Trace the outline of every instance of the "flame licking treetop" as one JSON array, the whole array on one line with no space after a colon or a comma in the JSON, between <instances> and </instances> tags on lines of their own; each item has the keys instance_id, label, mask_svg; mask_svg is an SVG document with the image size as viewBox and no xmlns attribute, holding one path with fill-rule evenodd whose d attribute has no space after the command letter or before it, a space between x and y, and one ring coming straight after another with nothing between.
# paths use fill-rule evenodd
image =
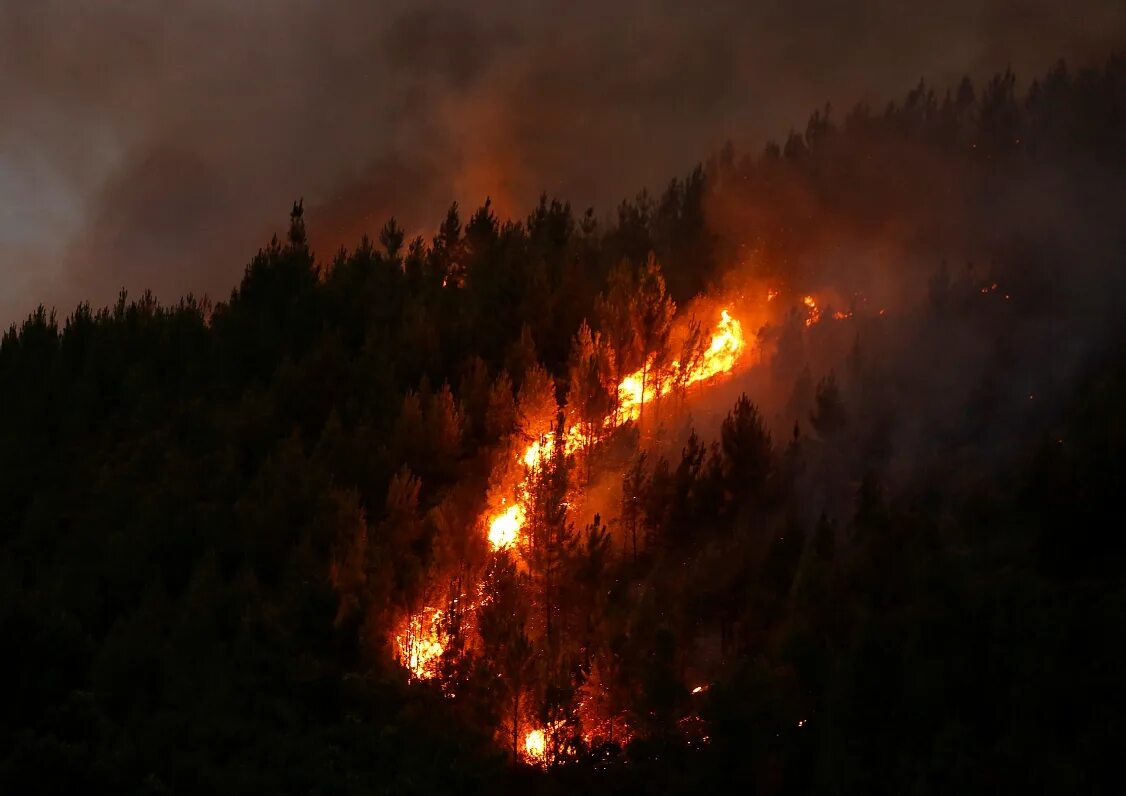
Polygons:
<instances>
[{"instance_id":1,"label":"flame licking treetop","mask_svg":"<svg viewBox=\"0 0 1126 796\"><path fill-rule=\"evenodd\" d=\"M692 363L683 366L676 360L666 369L655 369L655 358L651 355L642 368L628 375L616 387L616 410L595 423L595 439L602 439L620 423L640 420L645 405L670 393L675 388L685 388L729 372L736 366L746 349L742 326L725 308L721 313L709 343ZM531 482L533 473L542 468L553 454L557 439L562 441L563 453L570 454L589 444L590 434L575 424L556 437L550 427L537 430L541 433L518 454L517 464L523 473L512 492L512 499L503 501L486 519L488 543L493 551L515 548L522 540L531 500ZM444 611L428 607L407 617L395 635L398 658L416 680L435 677L448 640L444 628ZM549 723L548 727L532 728L525 733L520 755L526 762L544 766L549 762L548 733L554 733L556 726Z\"/></svg>"},{"instance_id":2,"label":"flame licking treetop","mask_svg":"<svg viewBox=\"0 0 1126 796\"><path fill-rule=\"evenodd\" d=\"M439 662L445 648L444 635L442 628L444 613L441 609L428 607L408 617L404 625L396 635L395 641L398 658L410 671L415 679L427 679L436 675Z\"/></svg>"},{"instance_id":3,"label":"flame licking treetop","mask_svg":"<svg viewBox=\"0 0 1126 796\"><path fill-rule=\"evenodd\" d=\"M724 308L707 348L696 365L681 377L681 385L687 387L728 372L735 366L746 347L741 324ZM625 377L617 388L617 412L609 414L602 420L601 431L610 428L615 422L638 421L644 405L669 393L674 388L674 379L669 375L653 378L652 356L645 367ZM525 523L529 484L525 477L515 488L515 501L505 504L490 517L488 523L488 540L493 550L510 548L518 542ZM555 441L548 428L520 454L520 460L527 470L539 467L553 452ZM583 436L580 428L576 423L563 434L564 451L569 454L581 447ZM680 363L674 361L668 372L677 372Z\"/></svg>"},{"instance_id":4,"label":"flame licking treetop","mask_svg":"<svg viewBox=\"0 0 1126 796\"><path fill-rule=\"evenodd\" d=\"M424 609L420 614L409 618L395 638L399 657L416 678L425 679L432 676L444 648L441 632L441 612L436 609ZM732 370L746 349L741 323L723 308L707 349L693 368L681 378L684 387L703 382ZM617 413L607 415L601 422L601 432L611 427L616 422L639 420L644 405L669 393L674 385L672 377L649 378L642 389L643 373L640 369L622 379L617 389ZM492 550L512 548L518 542L526 522L529 484L525 477L515 487L513 501L505 500L487 519L487 537ZM552 453L555 442L549 429L541 429L541 434L519 454L520 464L528 471L540 466ZM575 424L563 436L565 452L570 453L582 446L581 429ZM669 371L674 373L680 364L675 361Z\"/></svg>"},{"instance_id":5,"label":"flame licking treetop","mask_svg":"<svg viewBox=\"0 0 1126 796\"><path fill-rule=\"evenodd\" d=\"M666 395L731 372L744 356L747 348L741 323L723 308L709 339L692 323L680 360L658 361L657 354L649 354L638 368L609 390L611 400L577 423L563 424L561 411L552 423L538 410L531 428L523 428L528 443L502 457L503 466L496 476L508 485L499 501L494 501L481 520L490 549L494 552L512 550L517 554L508 566L525 568L526 577L543 557L542 542L532 538L539 514L541 476L552 472L559 460L605 441L622 423L643 421L645 407ZM563 720L550 721L520 705L520 686L516 684L509 721L512 754L530 764L545 766L564 758L574 750L570 737L581 738L582 743L611 742L633 734L628 726L614 725L625 717L599 702L597 687L577 702L578 736L565 736L571 727ZM431 605L410 613L400 625L394 639L399 660L415 680L438 678L452 638L449 634L457 596L447 611ZM844 320L853 314L823 309L814 295L798 295L799 309L804 311L804 325L810 328L825 318ZM553 613L548 597L539 597L545 613L538 627L550 637ZM461 615L470 617L480 608L493 604L478 584L478 599L466 607ZM780 290L772 289L766 293L767 304L779 296ZM557 506L566 506L565 497L555 495ZM696 686L691 693L700 694L707 686ZM457 696L443 683L443 690L450 696Z\"/></svg>"}]
</instances>

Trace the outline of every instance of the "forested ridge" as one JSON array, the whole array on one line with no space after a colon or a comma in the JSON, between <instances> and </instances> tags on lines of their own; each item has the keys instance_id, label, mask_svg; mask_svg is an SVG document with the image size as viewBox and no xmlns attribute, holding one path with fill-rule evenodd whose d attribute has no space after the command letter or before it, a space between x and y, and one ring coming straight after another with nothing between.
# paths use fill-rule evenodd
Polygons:
<instances>
[{"instance_id":1,"label":"forested ridge","mask_svg":"<svg viewBox=\"0 0 1126 796\"><path fill-rule=\"evenodd\" d=\"M453 205L431 239L409 239L394 219L350 249L315 257L301 201L293 205L287 231L256 254L226 301L122 296L111 308L78 307L61 319L41 306L0 341L0 683L0 789L5 792L226 793L638 792L893 793L1120 790L1125 784L1126 545L1117 519L1126 481L1126 349L1120 317L1126 264L1126 58L1112 57L1102 68L1073 71L1061 63L1020 91L1012 74L935 89L922 83L885 109L817 110L804 129L750 157L726 148L659 193L624 201L610 219L547 197L519 221ZM615 386L638 367L671 383L711 330L710 300L778 286L746 333L758 359L714 387L673 389L633 421L620 419ZM545 422L558 442L530 483L529 544L521 555L490 548L481 520L501 492L497 473ZM411 674L396 638L441 592L444 650L427 678ZM550 729L543 754L528 761L523 738L532 725ZM574 424L588 441L571 456L561 435Z\"/></svg>"}]
</instances>

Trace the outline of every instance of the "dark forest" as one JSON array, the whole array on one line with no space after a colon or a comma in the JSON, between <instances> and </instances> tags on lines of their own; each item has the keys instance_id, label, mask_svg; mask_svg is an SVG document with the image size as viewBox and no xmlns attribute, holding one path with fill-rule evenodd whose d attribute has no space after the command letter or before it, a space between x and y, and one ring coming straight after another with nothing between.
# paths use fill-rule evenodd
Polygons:
<instances>
[{"instance_id":1,"label":"dark forest","mask_svg":"<svg viewBox=\"0 0 1126 796\"><path fill-rule=\"evenodd\" d=\"M1126 473L1126 57L1110 57L1097 69L1056 64L1040 75L916 86L883 107L824 108L758 153L723 147L659 191L643 191L605 215L546 195L522 218L500 217L487 198L476 209L452 206L433 232L414 238L392 217L347 249L315 253L317 214L299 199L225 300L122 295L112 307L36 308L0 342L0 791L7 793L771 793L1121 792L1126 786L1126 539L1119 513Z\"/></svg>"}]
</instances>

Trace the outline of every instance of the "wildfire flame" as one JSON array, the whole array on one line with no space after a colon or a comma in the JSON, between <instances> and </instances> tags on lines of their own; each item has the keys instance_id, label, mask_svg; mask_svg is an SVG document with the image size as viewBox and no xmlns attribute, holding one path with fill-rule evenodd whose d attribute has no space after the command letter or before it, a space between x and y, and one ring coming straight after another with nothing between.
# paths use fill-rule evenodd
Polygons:
<instances>
[{"instance_id":1,"label":"wildfire flame","mask_svg":"<svg viewBox=\"0 0 1126 796\"><path fill-rule=\"evenodd\" d=\"M725 308L721 313L708 346L688 373L683 372L676 360L667 368L656 368L652 357L643 368L624 378L617 388L617 410L597 423L596 437L604 435L621 422L640 420L644 405L671 392L677 386L688 387L731 371L738 363L746 348L741 324ZM577 423L557 438L548 428L515 456L524 466L525 476L517 483L511 498L503 500L487 520L487 537L492 550L511 548L521 542L530 502L530 472L548 461L559 438L568 455L588 441ZM394 645L399 660L409 671L412 680L426 680L436 677L448 641L445 610L428 606L403 618L394 636ZM562 722L527 731L519 754L529 764L543 766L551 764L558 753L554 740ZM631 731L622 723L602 727L592 715L587 720L594 729L583 736L589 744L595 737L628 738Z\"/></svg>"},{"instance_id":2,"label":"wildfire flame","mask_svg":"<svg viewBox=\"0 0 1126 796\"><path fill-rule=\"evenodd\" d=\"M396 635L395 639L399 660L410 672L414 679L428 679L437 675L437 665L445 649L445 635L442 624L444 613L441 609L427 607L415 614L408 616Z\"/></svg>"},{"instance_id":3,"label":"wildfire flame","mask_svg":"<svg viewBox=\"0 0 1126 796\"><path fill-rule=\"evenodd\" d=\"M509 548L516 543L520 530L524 523L525 517L524 507L519 503L514 503L495 516L490 522L488 534L488 540L493 550Z\"/></svg>"},{"instance_id":4,"label":"wildfire flame","mask_svg":"<svg viewBox=\"0 0 1126 796\"><path fill-rule=\"evenodd\" d=\"M682 384L686 387L712 378L733 369L746 347L741 324L724 308L710 342L698 365L682 377ZM644 405L671 392L675 385L672 375L654 375L651 357L644 367L625 377L617 388L618 403L617 418L618 422L637 421ZM495 512L488 521L488 540L493 550L510 548L519 541L526 517L525 507L528 497L528 484L526 479L516 486L516 501ZM539 467L553 454L555 440L548 429L522 451L520 459L529 470ZM569 454L578 449L582 442L581 428L575 424L563 434L564 451ZM613 426L615 415L611 414L602 419L601 429ZM674 361L669 369L670 374L678 370L680 362Z\"/></svg>"},{"instance_id":5,"label":"wildfire flame","mask_svg":"<svg viewBox=\"0 0 1126 796\"><path fill-rule=\"evenodd\" d=\"M524 756L528 761L541 764L546 761L546 739L544 730L540 729L533 729L526 734L524 745Z\"/></svg>"},{"instance_id":6,"label":"wildfire flame","mask_svg":"<svg viewBox=\"0 0 1126 796\"><path fill-rule=\"evenodd\" d=\"M807 309L807 316L805 320L805 324L808 328L819 321L821 316L821 310L812 296L807 295L801 300Z\"/></svg>"},{"instance_id":7,"label":"wildfire flame","mask_svg":"<svg viewBox=\"0 0 1126 796\"><path fill-rule=\"evenodd\" d=\"M551 763L556 761L559 750L554 748L549 749L549 737L554 738L564 725L563 721L557 721L543 728L535 728L525 733L523 749L521 755L526 762L544 767Z\"/></svg>"}]
</instances>

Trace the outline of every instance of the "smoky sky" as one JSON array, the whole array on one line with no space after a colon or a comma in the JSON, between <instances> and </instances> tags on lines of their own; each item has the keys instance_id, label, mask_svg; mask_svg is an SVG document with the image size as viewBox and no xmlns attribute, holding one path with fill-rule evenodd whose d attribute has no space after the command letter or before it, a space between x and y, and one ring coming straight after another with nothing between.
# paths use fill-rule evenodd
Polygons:
<instances>
[{"instance_id":1,"label":"smoky sky","mask_svg":"<svg viewBox=\"0 0 1126 796\"><path fill-rule=\"evenodd\" d=\"M1126 6L1112 0L1040 0L842 3L825 0L762 2L448 2L182 1L0 0L0 322L15 321L41 301L66 315L80 299L104 305L123 287L134 292L150 287L164 301L188 292L224 298L252 253L283 225L291 200L304 196L313 242L323 258L396 215L409 232L428 232L454 199L471 208L490 196L503 215L522 216L542 191L605 214L622 198L682 174L728 140L751 151L804 125L810 111L829 102L840 110L862 100L879 107L920 80L942 87L966 74L980 78L1010 65L1024 81L1062 57L1074 64L1097 63L1124 40Z\"/></svg>"}]
</instances>

